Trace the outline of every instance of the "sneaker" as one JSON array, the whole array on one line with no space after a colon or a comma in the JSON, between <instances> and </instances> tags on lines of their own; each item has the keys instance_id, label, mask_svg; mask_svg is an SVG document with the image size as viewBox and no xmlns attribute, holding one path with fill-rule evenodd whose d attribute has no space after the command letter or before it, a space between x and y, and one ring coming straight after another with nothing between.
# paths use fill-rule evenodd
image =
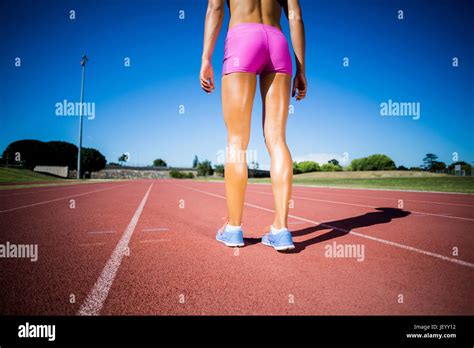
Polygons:
<instances>
[{"instance_id":1,"label":"sneaker","mask_svg":"<svg viewBox=\"0 0 474 348\"><path fill-rule=\"evenodd\" d=\"M287 228L283 228L276 233L273 233L273 226L268 233L263 235L262 240L262 244L273 247L275 250L280 251L290 250L295 248L292 240L292 236L290 232Z\"/></svg>"},{"instance_id":2,"label":"sneaker","mask_svg":"<svg viewBox=\"0 0 474 348\"><path fill-rule=\"evenodd\" d=\"M243 233L242 228L236 231L229 231L226 229L227 225L227 222L223 227L218 230L216 236L216 240L225 244L226 246L231 247L243 247L244 245Z\"/></svg>"}]
</instances>

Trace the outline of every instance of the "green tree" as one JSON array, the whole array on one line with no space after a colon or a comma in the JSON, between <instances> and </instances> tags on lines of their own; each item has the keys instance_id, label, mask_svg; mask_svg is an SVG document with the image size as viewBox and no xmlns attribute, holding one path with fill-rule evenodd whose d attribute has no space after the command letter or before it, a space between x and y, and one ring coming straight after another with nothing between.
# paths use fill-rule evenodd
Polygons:
<instances>
[{"instance_id":1,"label":"green tree","mask_svg":"<svg viewBox=\"0 0 474 348\"><path fill-rule=\"evenodd\" d=\"M37 165L53 165L54 159L54 149L46 143L38 140L32 140L28 139L26 140L21 140L10 143L4 151L2 157L7 164L20 164L25 166L30 169L32 169Z\"/></svg>"},{"instance_id":2,"label":"green tree","mask_svg":"<svg viewBox=\"0 0 474 348\"><path fill-rule=\"evenodd\" d=\"M184 173L174 169L169 172L169 173L172 178L181 179L190 179L194 178L194 174L192 172Z\"/></svg>"},{"instance_id":3,"label":"green tree","mask_svg":"<svg viewBox=\"0 0 474 348\"><path fill-rule=\"evenodd\" d=\"M338 166L340 165L339 161L335 159L332 159L327 162L335 165Z\"/></svg>"},{"instance_id":4,"label":"green tree","mask_svg":"<svg viewBox=\"0 0 474 348\"><path fill-rule=\"evenodd\" d=\"M293 174L301 174L302 172L301 168L299 168L298 164L295 160L293 163Z\"/></svg>"},{"instance_id":5,"label":"green tree","mask_svg":"<svg viewBox=\"0 0 474 348\"><path fill-rule=\"evenodd\" d=\"M214 169L215 171L218 175L223 177L224 175L225 170L223 169L225 169L224 165L215 165Z\"/></svg>"},{"instance_id":6,"label":"green tree","mask_svg":"<svg viewBox=\"0 0 474 348\"><path fill-rule=\"evenodd\" d=\"M431 171L432 171L434 162L436 162L438 158L438 156L434 154L430 153L427 153L423 159L423 163L424 163L422 167L426 169L424 170Z\"/></svg>"},{"instance_id":7,"label":"green tree","mask_svg":"<svg viewBox=\"0 0 474 348\"><path fill-rule=\"evenodd\" d=\"M96 172L101 170L105 168L106 162L106 158L97 150L93 148L81 148L81 168L82 174L85 172Z\"/></svg>"},{"instance_id":8,"label":"green tree","mask_svg":"<svg viewBox=\"0 0 474 348\"><path fill-rule=\"evenodd\" d=\"M75 145L68 142L62 141L50 141L45 144L50 146L53 154L52 165L61 166L67 166L71 169L76 169L77 165L77 161L78 147Z\"/></svg>"},{"instance_id":9,"label":"green tree","mask_svg":"<svg viewBox=\"0 0 474 348\"><path fill-rule=\"evenodd\" d=\"M432 164L432 170L435 171L441 171L445 169L447 167L445 163L441 161L434 161Z\"/></svg>"},{"instance_id":10,"label":"green tree","mask_svg":"<svg viewBox=\"0 0 474 348\"><path fill-rule=\"evenodd\" d=\"M468 176L472 174L472 166L466 162L464 161L457 161L455 162L454 162L448 166L448 170L453 174L454 174L455 167L456 165L460 165L461 166L461 170L464 170Z\"/></svg>"},{"instance_id":11,"label":"green tree","mask_svg":"<svg viewBox=\"0 0 474 348\"><path fill-rule=\"evenodd\" d=\"M118 159L118 163L119 161L120 165L123 165L123 163L128 161L128 155L124 153L125 154L122 154Z\"/></svg>"},{"instance_id":12,"label":"green tree","mask_svg":"<svg viewBox=\"0 0 474 348\"><path fill-rule=\"evenodd\" d=\"M213 175L214 171L212 167L211 162L208 160L204 160L204 161L199 163L197 167L197 175L200 176L204 176Z\"/></svg>"},{"instance_id":13,"label":"green tree","mask_svg":"<svg viewBox=\"0 0 474 348\"><path fill-rule=\"evenodd\" d=\"M199 163L199 160L197 155L196 154L193 160L192 168L196 168Z\"/></svg>"},{"instance_id":14,"label":"green tree","mask_svg":"<svg viewBox=\"0 0 474 348\"><path fill-rule=\"evenodd\" d=\"M317 162L311 161L302 161L297 164L297 166L301 171L303 173L314 172L319 171L321 170L320 166Z\"/></svg>"},{"instance_id":15,"label":"green tree","mask_svg":"<svg viewBox=\"0 0 474 348\"><path fill-rule=\"evenodd\" d=\"M155 159L153 162L153 166L158 167L167 167L167 163L163 160L160 157L159 159Z\"/></svg>"},{"instance_id":16,"label":"green tree","mask_svg":"<svg viewBox=\"0 0 474 348\"><path fill-rule=\"evenodd\" d=\"M371 170L375 171L380 170L392 170L396 169L395 163L391 158L386 155L382 154L376 154L366 157L352 160L350 167L355 171L367 171Z\"/></svg>"},{"instance_id":17,"label":"green tree","mask_svg":"<svg viewBox=\"0 0 474 348\"><path fill-rule=\"evenodd\" d=\"M342 167L340 165L336 165L332 163L326 163L322 165L321 166L321 170L324 172L329 172L342 171Z\"/></svg>"}]
</instances>

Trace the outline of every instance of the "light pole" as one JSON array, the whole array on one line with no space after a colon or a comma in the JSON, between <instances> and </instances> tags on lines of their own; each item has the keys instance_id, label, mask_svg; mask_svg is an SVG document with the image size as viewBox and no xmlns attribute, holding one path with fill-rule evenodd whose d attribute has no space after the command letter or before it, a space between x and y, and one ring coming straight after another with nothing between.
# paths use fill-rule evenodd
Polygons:
<instances>
[{"instance_id":1,"label":"light pole","mask_svg":"<svg viewBox=\"0 0 474 348\"><path fill-rule=\"evenodd\" d=\"M81 93L80 98L80 104L79 125L79 144L78 149L77 170L77 179L81 179L81 158L82 140L83 110L84 87L85 73L85 65L88 60L87 56L84 54L81 59L80 63L82 67Z\"/></svg>"}]
</instances>

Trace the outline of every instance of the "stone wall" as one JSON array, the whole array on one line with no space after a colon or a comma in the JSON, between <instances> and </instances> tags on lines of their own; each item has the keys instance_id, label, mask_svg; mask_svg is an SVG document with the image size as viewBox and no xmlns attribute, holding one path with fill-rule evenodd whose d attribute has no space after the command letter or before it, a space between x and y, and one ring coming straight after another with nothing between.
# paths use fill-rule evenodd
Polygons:
<instances>
[{"instance_id":1,"label":"stone wall","mask_svg":"<svg viewBox=\"0 0 474 348\"><path fill-rule=\"evenodd\" d=\"M168 169L158 170L149 170L127 169L105 169L98 172L91 173L90 178L93 179L159 179L170 178ZM193 170L180 170L185 173L192 172L196 177L197 171Z\"/></svg>"},{"instance_id":2,"label":"stone wall","mask_svg":"<svg viewBox=\"0 0 474 348\"><path fill-rule=\"evenodd\" d=\"M137 167L115 167L111 168L107 168L97 172L87 173L85 174L85 178L98 179L163 179L170 178L169 171L173 169L179 170L180 172L187 173L193 173L196 178L197 176L197 170L188 168L174 168L152 169L144 167L143 168ZM261 170L249 169L248 176L251 178L271 177L269 171ZM69 170L69 178L76 178L76 170ZM214 173L213 177L221 177L216 173Z\"/></svg>"}]
</instances>

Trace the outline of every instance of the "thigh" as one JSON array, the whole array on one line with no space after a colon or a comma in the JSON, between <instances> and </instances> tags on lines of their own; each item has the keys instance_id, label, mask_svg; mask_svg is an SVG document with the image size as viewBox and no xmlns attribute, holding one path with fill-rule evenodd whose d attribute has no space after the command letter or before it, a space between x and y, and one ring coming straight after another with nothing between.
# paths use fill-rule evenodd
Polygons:
<instances>
[{"instance_id":1,"label":"thigh","mask_svg":"<svg viewBox=\"0 0 474 348\"><path fill-rule=\"evenodd\" d=\"M222 79L222 100L224 119L230 137L235 136L246 138L247 143L250 133L251 114L256 88L256 78L255 74L249 73L231 73L233 74L224 75Z\"/></svg>"},{"instance_id":2,"label":"thigh","mask_svg":"<svg viewBox=\"0 0 474 348\"><path fill-rule=\"evenodd\" d=\"M271 136L277 137L285 135L286 124L287 120L290 97L291 81L291 76L283 73L270 73L261 76L260 83L263 111L262 120L265 139Z\"/></svg>"}]
</instances>

